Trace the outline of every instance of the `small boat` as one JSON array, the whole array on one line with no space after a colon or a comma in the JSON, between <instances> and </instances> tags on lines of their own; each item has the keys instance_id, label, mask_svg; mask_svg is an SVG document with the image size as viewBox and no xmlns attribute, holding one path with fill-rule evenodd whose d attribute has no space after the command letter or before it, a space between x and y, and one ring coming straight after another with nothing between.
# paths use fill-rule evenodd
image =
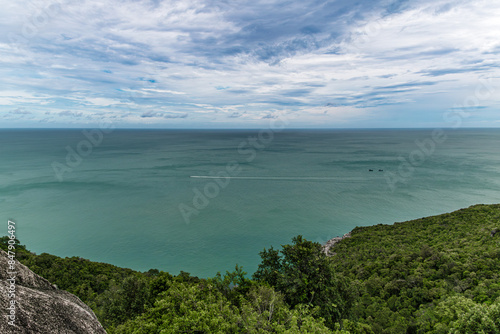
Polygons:
<instances>
[{"instance_id":1,"label":"small boat","mask_svg":"<svg viewBox=\"0 0 500 334\"><path fill-rule=\"evenodd\" d=\"M373 172L373 169L369 169L370 172Z\"/></svg>"},{"instance_id":2,"label":"small boat","mask_svg":"<svg viewBox=\"0 0 500 334\"><path fill-rule=\"evenodd\" d=\"M382 169L377 170L380 172L381 172L384 170Z\"/></svg>"}]
</instances>

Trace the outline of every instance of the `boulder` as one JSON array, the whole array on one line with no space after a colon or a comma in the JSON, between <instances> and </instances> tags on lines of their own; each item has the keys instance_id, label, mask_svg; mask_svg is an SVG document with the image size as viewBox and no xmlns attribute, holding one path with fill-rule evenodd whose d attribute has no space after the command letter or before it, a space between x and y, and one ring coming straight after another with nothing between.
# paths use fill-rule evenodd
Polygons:
<instances>
[{"instance_id":1,"label":"boulder","mask_svg":"<svg viewBox=\"0 0 500 334\"><path fill-rule=\"evenodd\" d=\"M13 265L14 271L10 269L8 254L0 249L0 333L11 334L32 333L71 334L86 334L90 333L101 334L106 334L106 332L91 309L77 297L70 293L59 289L44 278L34 273L28 268L16 260Z\"/></svg>"}]
</instances>

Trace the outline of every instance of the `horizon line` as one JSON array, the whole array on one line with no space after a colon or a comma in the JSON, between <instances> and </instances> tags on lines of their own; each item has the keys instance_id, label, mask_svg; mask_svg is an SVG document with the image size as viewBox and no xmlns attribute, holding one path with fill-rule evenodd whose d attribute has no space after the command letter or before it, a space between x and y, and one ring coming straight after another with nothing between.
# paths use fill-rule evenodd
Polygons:
<instances>
[{"instance_id":1,"label":"horizon line","mask_svg":"<svg viewBox=\"0 0 500 334\"><path fill-rule=\"evenodd\" d=\"M278 129L274 132L281 132L289 130L413 130L444 129L449 130L472 129L500 129L500 126L495 126L493 127L461 127L457 128L451 127L347 127L343 128L333 127L289 127L282 129ZM155 128L133 127L121 127L112 129L112 131L121 130L192 130L215 131L226 130L224 131L239 130L260 130L269 129L269 127L250 127L246 128L242 127L228 128L194 128L189 127L183 128ZM0 127L0 131L5 130L76 130L99 129L98 125L97 127L22 127Z\"/></svg>"}]
</instances>

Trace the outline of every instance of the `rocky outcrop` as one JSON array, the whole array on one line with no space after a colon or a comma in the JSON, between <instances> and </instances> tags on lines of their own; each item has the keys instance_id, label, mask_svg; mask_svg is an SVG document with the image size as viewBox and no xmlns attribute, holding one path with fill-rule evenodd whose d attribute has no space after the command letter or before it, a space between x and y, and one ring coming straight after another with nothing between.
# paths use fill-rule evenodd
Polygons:
<instances>
[{"instance_id":1,"label":"rocky outcrop","mask_svg":"<svg viewBox=\"0 0 500 334\"><path fill-rule=\"evenodd\" d=\"M16 260L12 263L5 251L0 250L0 333L10 334L35 333L68 334L86 334L90 333L101 334L106 334L106 332L91 309L78 298L71 294L58 288L45 279L37 275Z\"/></svg>"},{"instance_id":2,"label":"rocky outcrop","mask_svg":"<svg viewBox=\"0 0 500 334\"><path fill-rule=\"evenodd\" d=\"M337 243L346 238L352 237L351 236L350 232L349 232L340 237L336 237L329 240L323 245L323 249L324 253L328 256L335 255L335 253L330 253L330 249Z\"/></svg>"}]
</instances>

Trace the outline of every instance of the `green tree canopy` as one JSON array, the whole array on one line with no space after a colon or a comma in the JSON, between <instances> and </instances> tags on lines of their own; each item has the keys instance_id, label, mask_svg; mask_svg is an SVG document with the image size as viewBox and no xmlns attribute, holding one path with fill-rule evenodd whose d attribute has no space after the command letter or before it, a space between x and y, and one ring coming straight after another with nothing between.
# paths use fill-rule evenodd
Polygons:
<instances>
[{"instance_id":1,"label":"green tree canopy","mask_svg":"<svg viewBox=\"0 0 500 334\"><path fill-rule=\"evenodd\" d=\"M260 282L264 282L274 287L283 294L287 303L293 307L301 304L321 307L319 315L325 319L327 325L331 328L338 322L347 317L354 297L346 280L335 272L329 258L324 254L321 244L305 240L301 235L293 238L291 245L282 245L282 251L273 250L272 246L269 250L264 249L260 254L262 261L253 277Z\"/></svg>"}]
</instances>

